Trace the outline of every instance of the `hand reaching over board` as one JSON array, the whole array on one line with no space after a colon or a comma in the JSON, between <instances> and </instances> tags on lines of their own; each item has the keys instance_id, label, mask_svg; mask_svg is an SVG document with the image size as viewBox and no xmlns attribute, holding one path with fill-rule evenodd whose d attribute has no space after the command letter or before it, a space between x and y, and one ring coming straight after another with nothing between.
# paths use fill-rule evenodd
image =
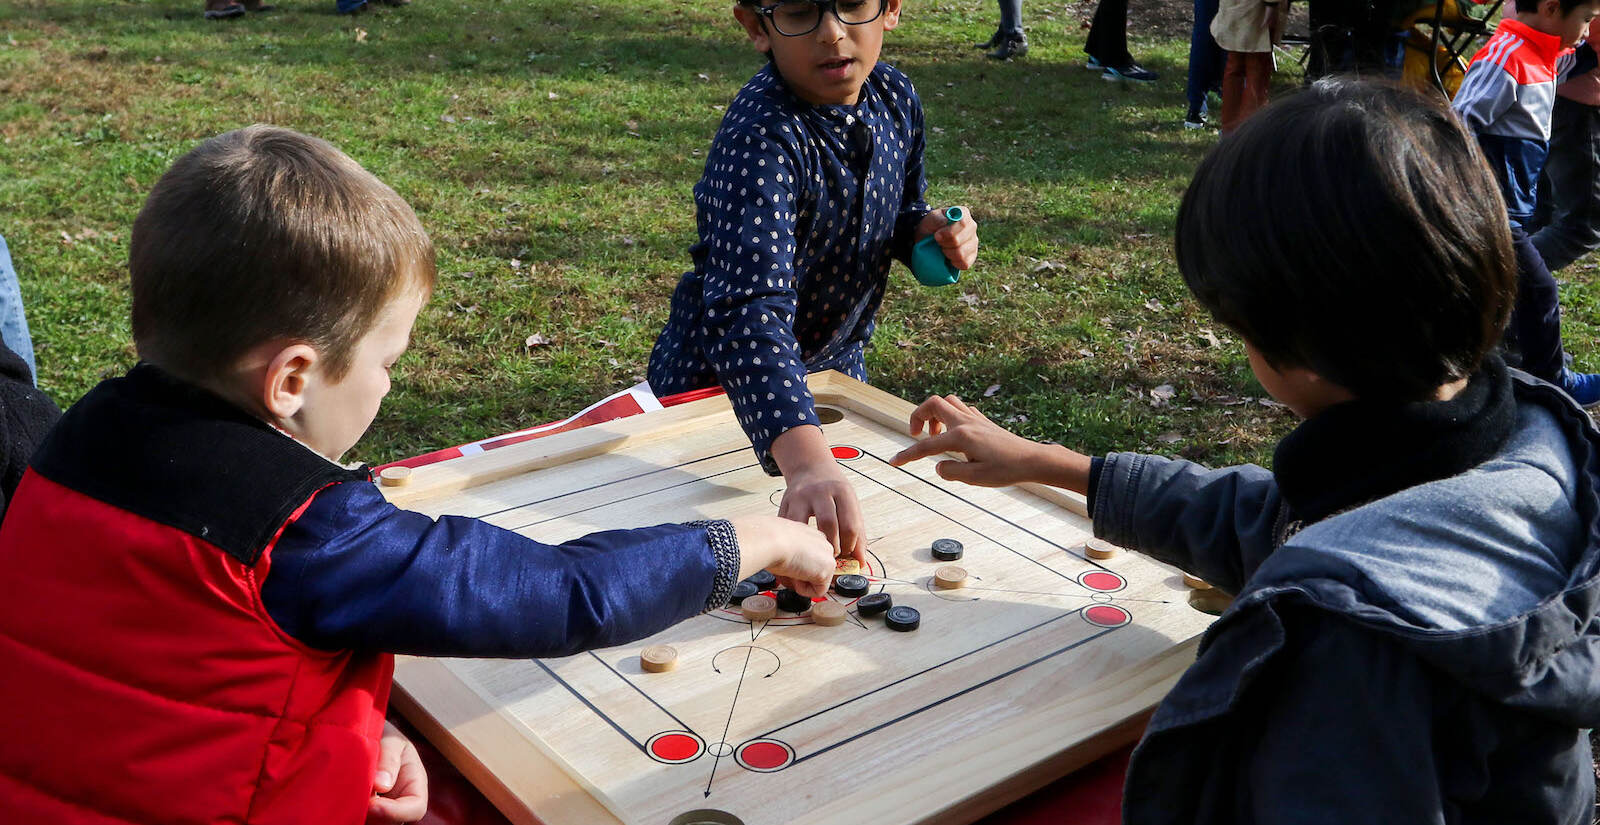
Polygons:
<instances>
[{"instance_id":1,"label":"hand reaching over board","mask_svg":"<svg viewBox=\"0 0 1600 825\"><path fill-rule=\"evenodd\" d=\"M920 435L925 429L929 436L899 452L888 461L891 465L902 466L916 459L947 453L958 453L967 457L965 462L948 459L939 462L935 469L942 478L980 486L996 487L1028 482L1045 483L1081 492L1086 490L1090 463L1089 457L1058 445L1041 444L1007 431L954 395L930 397L916 408L909 421L909 434Z\"/></svg>"},{"instance_id":2,"label":"hand reaching over board","mask_svg":"<svg viewBox=\"0 0 1600 825\"><path fill-rule=\"evenodd\" d=\"M768 570L778 577L778 582L808 597L825 596L835 570L835 562L831 545L822 533L808 525L774 516L751 516L731 520L739 541L741 555L739 576L742 580L761 570Z\"/></svg>"},{"instance_id":3,"label":"hand reaching over board","mask_svg":"<svg viewBox=\"0 0 1600 825\"><path fill-rule=\"evenodd\" d=\"M815 519L816 526L828 539L836 556L864 561L866 538L864 515L855 491L836 461L821 429L813 425L791 428L773 442L772 453L784 474L786 486L778 513L780 517L803 523Z\"/></svg>"}]
</instances>

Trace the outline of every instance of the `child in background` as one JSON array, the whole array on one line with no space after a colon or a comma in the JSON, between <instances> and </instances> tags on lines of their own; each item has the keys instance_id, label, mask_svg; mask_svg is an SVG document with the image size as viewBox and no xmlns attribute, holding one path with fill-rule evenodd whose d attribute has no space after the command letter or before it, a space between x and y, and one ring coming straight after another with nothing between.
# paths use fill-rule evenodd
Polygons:
<instances>
[{"instance_id":1,"label":"child in background","mask_svg":"<svg viewBox=\"0 0 1600 825\"><path fill-rule=\"evenodd\" d=\"M601 532L552 547L468 517L431 518L390 505L361 470L336 463L371 424L435 276L432 244L401 197L331 145L287 130L256 126L210 139L180 159L157 183L133 227L130 255L133 335L142 361L124 377L102 382L66 413L36 453L0 530L0 579L12 585L0 603L0 807L8 823L199 822L306 823L413 822L426 813L426 780L414 750L384 720L395 653L446 656L552 657L633 641L724 603L737 580L767 567L810 596L823 594L835 566L821 533L771 516Z\"/></svg>"},{"instance_id":2,"label":"child in background","mask_svg":"<svg viewBox=\"0 0 1600 825\"><path fill-rule=\"evenodd\" d=\"M1600 70L1572 75L1556 89L1549 142L1549 153L1537 195L1537 210L1541 224L1532 237L1532 244L1549 270L1558 271L1600 246ZM1600 49L1600 42L1591 39L1587 44L1588 49Z\"/></svg>"},{"instance_id":3,"label":"child in background","mask_svg":"<svg viewBox=\"0 0 1600 825\"><path fill-rule=\"evenodd\" d=\"M1252 371L1267 391L1305 420L1277 446L1271 472L1254 465L1212 470L1184 461L1120 452L1097 458L1011 435L954 397L927 399L910 421L932 435L892 459L896 465L949 451L966 455L936 465L941 477L990 486L1040 481L1086 494L1096 535L1180 567L1238 596L1201 640L1198 657L1157 709L1127 770L1123 823L1589 823L1595 794L1588 734L1600 714L1600 430L1555 387L1507 369L1494 350L1513 306L1517 276L1502 203L1474 141L1444 106L1410 89L1326 80L1263 110L1206 156L1181 204L1176 229L1177 264L1196 300L1242 338ZM1351 318L1367 333L1351 336Z\"/></svg>"},{"instance_id":4,"label":"child in background","mask_svg":"<svg viewBox=\"0 0 1600 825\"><path fill-rule=\"evenodd\" d=\"M1515 16L1502 19L1493 35L1473 58L1452 105L1475 135L1495 173L1506 204L1518 265L1518 299L1506 340L1520 353L1520 366L1533 375L1560 386L1584 407L1600 404L1600 375L1578 373L1567 367L1560 331L1560 298L1557 284L1531 239L1528 226L1537 212L1537 184L1546 160L1556 86L1570 74L1582 75L1596 68L1596 53L1587 47L1575 53L1570 48L1585 38L1590 22L1600 9L1598 0L1517 0Z\"/></svg>"},{"instance_id":5,"label":"child in background","mask_svg":"<svg viewBox=\"0 0 1600 825\"><path fill-rule=\"evenodd\" d=\"M710 148L703 177L695 188L699 242L690 250L694 265L681 279L672 297L670 315L650 358L648 376L653 392L664 395L719 385L725 390L763 468L787 482L779 514L803 522L813 518L841 555L861 557L867 539L860 507L819 426L805 374L832 368L866 381L863 351L870 340L892 260L907 262L914 242L931 235L957 269L971 268L977 253L976 223L968 216L953 225L925 202L923 110L906 76L878 60L884 33L898 26L901 0L782 1L764 3L742 0L733 12L754 45L770 59L732 101Z\"/></svg>"},{"instance_id":6,"label":"child in background","mask_svg":"<svg viewBox=\"0 0 1600 825\"><path fill-rule=\"evenodd\" d=\"M1222 107L1220 129L1223 134L1231 133L1246 118L1266 104L1269 93L1270 78L1275 68L1273 47L1281 38L1289 0L1220 0L1211 25L1211 35L1226 54L1222 80Z\"/></svg>"},{"instance_id":7,"label":"child in background","mask_svg":"<svg viewBox=\"0 0 1600 825\"><path fill-rule=\"evenodd\" d=\"M1226 54L1218 45L1210 30L1218 10L1219 0L1193 0L1194 18L1192 22L1186 88L1187 107L1183 124L1186 129L1200 129L1206 126L1206 100L1209 92L1219 91Z\"/></svg>"}]
</instances>

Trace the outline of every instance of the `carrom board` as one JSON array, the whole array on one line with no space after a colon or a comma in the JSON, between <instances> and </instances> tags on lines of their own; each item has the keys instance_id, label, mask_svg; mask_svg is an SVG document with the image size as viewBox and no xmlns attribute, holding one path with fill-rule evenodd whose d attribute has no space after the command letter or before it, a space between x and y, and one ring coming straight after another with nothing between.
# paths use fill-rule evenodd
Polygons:
<instances>
[{"instance_id":1,"label":"carrom board","mask_svg":"<svg viewBox=\"0 0 1600 825\"><path fill-rule=\"evenodd\" d=\"M711 611L637 643L551 660L400 659L396 697L403 712L514 822L556 825L745 825L968 822L1136 738L1151 710L1192 659L1194 643L1211 618L1189 607L1179 573L1126 551L1098 561L1084 553L1091 532L1080 498L1050 488L986 489L941 480L930 459L897 469L885 461L913 440L905 434L912 405L835 372L809 377L826 434L865 511L871 588L921 612L921 629L901 633L856 613L854 600L829 593L851 609L845 624L824 627L793 613L753 625L735 608ZM407 486L384 489L396 504L426 513L476 516L545 542L559 542L601 529L776 512L784 481L761 471L725 397L718 397L417 469ZM657 643L677 648L678 665L667 673L643 672L639 653ZM934 588L933 571L948 562L970 572L966 588ZM960 562L936 561L929 547L943 537L965 545Z\"/></svg>"}]
</instances>

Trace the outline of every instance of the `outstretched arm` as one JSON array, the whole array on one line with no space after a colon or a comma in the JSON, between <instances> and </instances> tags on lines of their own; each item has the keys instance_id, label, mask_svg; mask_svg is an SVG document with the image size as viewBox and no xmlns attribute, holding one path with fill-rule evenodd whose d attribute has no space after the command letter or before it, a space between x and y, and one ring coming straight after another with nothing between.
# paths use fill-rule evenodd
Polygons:
<instances>
[{"instance_id":1,"label":"outstretched arm","mask_svg":"<svg viewBox=\"0 0 1600 825\"><path fill-rule=\"evenodd\" d=\"M751 552L743 553L733 524L721 521L598 532L560 544L544 544L476 519L448 516L437 519L393 507L369 483L347 482L324 488L274 545L261 596L270 616L290 635L318 649L376 650L423 655L510 657L557 657L643 638L691 616L723 605L737 580L764 567L796 581L798 590L820 596L833 572L833 554L817 531L772 517L755 517L747 534Z\"/></svg>"}]
</instances>

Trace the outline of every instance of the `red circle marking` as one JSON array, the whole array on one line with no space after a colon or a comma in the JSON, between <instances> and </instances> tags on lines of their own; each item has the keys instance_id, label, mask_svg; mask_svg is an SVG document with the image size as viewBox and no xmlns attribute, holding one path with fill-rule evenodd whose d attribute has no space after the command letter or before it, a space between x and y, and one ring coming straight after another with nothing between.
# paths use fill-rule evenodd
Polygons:
<instances>
[{"instance_id":1,"label":"red circle marking","mask_svg":"<svg viewBox=\"0 0 1600 825\"><path fill-rule=\"evenodd\" d=\"M1121 607L1110 605L1096 605L1087 608L1084 612L1085 619L1093 624L1106 627L1113 627L1122 625L1131 621L1131 615Z\"/></svg>"},{"instance_id":2,"label":"red circle marking","mask_svg":"<svg viewBox=\"0 0 1600 825\"><path fill-rule=\"evenodd\" d=\"M1084 574L1079 581L1085 586L1093 590L1105 592L1122 589L1126 584L1119 575L1104 571L1095 571Z\"/></svg>"},{"instance_id":3,"label":"red circle marking","mask_svg":"<svg viewBox=\"0 0 1600 825\"><path fill-rule=\"evenodd\" d=\"M660 759L671 762L679 762L686 761L697 755L701 746L697 739L687 734L679 733L669 733L656 738L650 745L651 752Z\"/></svg>"},{"instance_id":4,"label":"red circle marking","mask_svg":"<svg viewBox=\"0 0 1600 825\"><path fill-rule=\"evenodd\" d=\"M858 448L849 446L836 446L831 448L832 456L839 460L851 460L860 458L864 452Z\"/></svg>"},{"instance_id":5,"label":"red circle marking","mask_svg":"<svg viewBox=\"0 0 1600 825\"><path fill-rule=\"evenodd\" d=\"M784 766L791 759L790 752L776 742L764 741L757 741L746 745L741 750L739 755L744 764L758 770L775 770Z\"/></svg>"}]
</instances>

